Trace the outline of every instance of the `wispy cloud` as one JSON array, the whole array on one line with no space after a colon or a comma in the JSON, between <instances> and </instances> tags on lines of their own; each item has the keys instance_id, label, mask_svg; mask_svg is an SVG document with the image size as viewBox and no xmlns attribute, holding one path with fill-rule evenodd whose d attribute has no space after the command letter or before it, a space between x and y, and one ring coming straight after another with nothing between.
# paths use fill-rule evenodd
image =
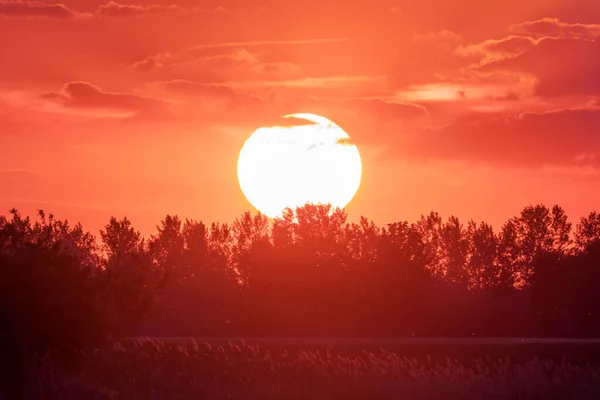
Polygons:
<instances>
[{"instance_id":1,"label":"wispy cloud","mask_svg":"<svg viewBox=\"0 0 600 400\"><path fill-rule=\"evenodd\" d=\"M69 109L76 110L103 110L110 111L103 116L117 116L126 117L136 115L147 112L150 115L156 115L161 111L165 103L159 100L127 93L118 93L106 92L88 82L71 82L65 85L61 93L52 92L41 95L40 99L56 104L65 110ZM116 115L111 111L117 111Z\"/></svg>"},{"instance_id":2,"label":"wispy cloud","mask_svg":"<svg viewBox=\"0 0 600 400\"><path fill-rule=\"evenodd\" d=\"M77 12L69 8L63 4L56 4L40 1L5 0L0 0L0 16L20 18L41 18L64 19L84 18L91 17L91 14Z\"/></svg>"},{"instance_id":3,"label":"wispy cloud","mask_svg":"<svg viewBox=\"0 0 600 400\"><path fill-rule=\"evenodd\" d=\"M350 41L350 38L323 38L319 39L297 40L273 40L253 41L231 42L204 44L193 46L190 50L217 48L238 47L254 47L265 46L288 45L304 45L328 43L337 43Z\"/></svg>"},{"instance_id":4,"label":"wispy cloud","mask_svg":"<svg viewBox=\"0 0 600 400\"><path fill-rule=\"evenodd\" d=\"M169 5L165 6L156 4L144 6L138 5L121 4L111 0L109 3L99 6L97 13L99 16L106 17L124 17L139 16L151 14L174 12L181 12L185 11L183 8L177 5Z\"/></svg>"}]
</instances>

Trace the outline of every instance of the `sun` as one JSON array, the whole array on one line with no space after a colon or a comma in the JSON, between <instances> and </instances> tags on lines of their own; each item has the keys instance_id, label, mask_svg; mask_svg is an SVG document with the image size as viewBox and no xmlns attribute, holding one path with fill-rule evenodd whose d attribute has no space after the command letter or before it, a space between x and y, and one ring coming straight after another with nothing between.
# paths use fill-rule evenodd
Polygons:
<instances>
[{"instance_id":1,"label":"sun","mask_svg":"<svg viewBox=\"0 0 600 400\"><path fill-rule=\"evenodd\" d=\"M271 218L281 216L286 207L294 209L307 203L320 204L330 204L334 207L343 208L352 200L360 185L362 174L362 161L358 150L344 130L328 119L314 114L298 113L284 116L284 118L293 118L305 120L307 124L288 126L276 126L259 128L247 139L239 154L237 169L239 184L244 195L251 204L262 213Z\"/></svg>"}]
</instances>

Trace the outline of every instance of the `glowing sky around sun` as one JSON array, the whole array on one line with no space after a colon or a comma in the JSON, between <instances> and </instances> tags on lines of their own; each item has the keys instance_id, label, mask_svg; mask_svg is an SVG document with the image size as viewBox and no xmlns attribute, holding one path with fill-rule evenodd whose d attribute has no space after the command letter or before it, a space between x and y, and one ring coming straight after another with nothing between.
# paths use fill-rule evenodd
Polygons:
<instances>
[{"instance_id":1,"label":"glowing sky around sun","mask_svg":"<svg viewBox=\"0 0 600 400\"><path fill-rule=\"evenodd\" d=\"M600 83L600 2L587 0L475 0L399 2L393 0L307 1L171 0L134 1L82 0L40 1L0 0L0 37L19 40L0 40L0 188L0 207L5 214L12 206L31 216L40 208L97 232L112 216L127 217L146 235L168 214L209 222L230 222L253 206L239 186L238 165L240 150L253 131L276 125L281 116L301 111L326 117L343 128L360 151L362 170L360 187L345 208L351 221L365 215L379 224L416 219L434 209L442 215L489 222L498 228L526 205L539 202L562 205L573 223L597 207L600 196ZM285 184L285 179L273 175L270 190ZM284 190L291 196L295 190L308 193L299 185ZM318 193L326 193L330 186L322 183Z\"/></svg>"}]
</instances>

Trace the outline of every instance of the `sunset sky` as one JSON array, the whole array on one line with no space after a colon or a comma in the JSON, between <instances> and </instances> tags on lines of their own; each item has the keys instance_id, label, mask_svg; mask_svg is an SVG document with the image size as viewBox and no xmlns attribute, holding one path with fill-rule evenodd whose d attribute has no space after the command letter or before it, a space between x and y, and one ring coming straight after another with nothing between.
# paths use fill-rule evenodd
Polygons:
<instances>
[{"instance_id":1,"label":"sunset sky","mask_svg":"<svg viewBox=\"0 0 600 400\"><path fill-rule=\"evenodd\" d=\"M231 222L245 210L254 210L241 193L236 174L237 157L245 140L256 128L271 124L278 116L298 112L318 113L334 121L350 135L362 154L364 172L360 189L346 210L353 221L363 214L380 224L402 220L412 221L430 210L489 222L498 227L529 203L561 204L574 222L600 205L600 0L435 0L403 1L369 0L241 1L159 0L119 3L102 0L65 0L61 3L34 1L0 0L0 156L1 213L15 207L30 215L40 208L97 232L112 216L128 216L145 235L168 213L209 222Z\"/></svg>"}]
</instances>

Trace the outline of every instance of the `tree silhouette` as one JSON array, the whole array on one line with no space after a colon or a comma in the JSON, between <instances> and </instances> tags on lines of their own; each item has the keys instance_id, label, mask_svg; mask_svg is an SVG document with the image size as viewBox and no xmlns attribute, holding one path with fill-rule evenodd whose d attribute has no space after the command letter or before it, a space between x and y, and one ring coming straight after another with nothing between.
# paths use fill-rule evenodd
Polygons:
<instances>
[{"instance_id":1,"label":"tree silhouette","mask_svg":"<svg viewBox=\"0 0 600 400\"><path fill-rule=\"evenodd\" d=\"M466 267L469 278L469 283L470 287L480 289L489 288L497 286L506 286L510 284L510 279L506 276L506 272L502 270L498 261L498 238L495 233L492 226L483 222L477 225L475 221L470 221L467 227L466 233L468 246L467 254Z\"/></svg>"},{"instance_id":2,"label":"tree silhouette","mask_svg":"<svg viewBox=\"0 0 600 400\"><path fill-rule=\"evenodd\" d=\"M419 235L424 246L424 252L426 259L426 265L434 274L441 277L445 274L442 263L442 246L440 233L442 224L442 218L438 213L432 211L428 216L421 216L420 220L415 223L415 227Z\"/></svg>"},{"instance_id":3,"label":"tree silhouette","mask_svg":"<svg viewBox=\"0 0 600 400\"><path fill-rule=\"evenodd\" d=\"M560 206L554 206L551 210L540 204L535 206L528 206L523 209L520 216L510 219L503 227L500 240L501 244L500 249L503 268L511 272L515 284L519 287L527 286L533 271L532 267L536 259L550 253L558 254L565 251L570 246L570 237L571 225L567 220L566 215Z\"/></svg>"},{"instance_id":4,"label":"tree silhouette","mask_svg":"<svg viewBox=\"0 0 600 400\"><path fill-rule=\"evenodd\" d=\"M466 286L468 286L470 278L466 267L468 254L469 244L467 233L465 229L457 217L451 216L446 223L441 225L439 234L441 241L441 264L440 268L444 271L445 278L451 282Z\"/></svg>"},{"instance_id":5,"label":"tree silhouette","mask_svg":"<svg viewBox=\"0 0 600 400\"><path fill-rule=\"evenodd\" d=\"M577 226L575 236L575 241L577 246L579 250L584 250L590 245L595 242L600 241L600 214L594 211L587 216L581 218L580 222Z\"/></svg>"},{"instance_id":6,"label":"tree silhouette","mask_svg":"<svg viewBox=\"0 0 600 400\"><path fill-rule=\"evenodd\" d=\"M107 306L106 323L111 335L118 337L134 334L137 328L158 301L158 294L164 286L166 276L164 268L157 268L139 232L134 229L127 218L119 220L113 217L100 233L105 257L102 263L103 273L100 277L99 282L103 295L103 300Z\"/></svg>"},{"instance_id":7,"label":"tree silhouette","mask_svg":"<svg viewBox=\"0 0 600 400\"><path fill-rule=\"evenodd\" d=\"M35 222L13 210L0 218L0 317L3 323L2 337L8 357L3 365L9 375L13 363L19 367L13 381L22 383L28 366L50 353L69 361L69 356L111 338L135 335L170 336L588 336L600 335L597 313L600 260L600 218L595 211L583 218L574 229L560 206L528 205L495 232L489 223L470 221L464 224L454 215L445 220L434 211L414 222L398 221L381 227L364 217L352 223L344 211L320 204L308 204L293 210L289 209L270 222L263 214L242 213L232 224L214 223L210 225L168 214L148 239L143 238L128 219L111 218L96 238L79 224L73 225L40 212Z\"/></svg>"},{"instance_id":8,"label":"tree silhouette","mask_svg":"<svg viewBox=\"0 0 600 400\"><path fill-rule=\"evenodd\" d=\"M158 234L152 237L149 248L157 268L166 273L167 283L161 295L159 308L161 315L148 322L147 328L162 336L182 335L189 336L199 335L210 336L222 334L233 327L232 320L241 320L236 308L239 304L240 288L239 274L233 266L231 229L225 224L213 224L209 230L202 222L187 220L183 226L177 216L167 216L158 228Z\"/></svg>"},{"instance_id":9,"label":"tree silhouette","mask_svg":"<svg viewBox=\"0 0 600 400\"><path fill-rule=\"evenodd\" d=\"M3 356L0 362L3 383L11 386L3 388L16 397L20 390L28 387L31 376L42 359L53 354L63 361L71 361L83 350L98 344L103 339L102 311L95 279L98 271L93 261L97 259L94 247L79 225L71 228L66 221L57 221L51 216L46 219L43 212L39 212L40 220L32 224L29 218L22 218L17 210L11 210L11 218L0 217L0 317L2 324L0 335Z\"/></svg>"}]
</instances>

